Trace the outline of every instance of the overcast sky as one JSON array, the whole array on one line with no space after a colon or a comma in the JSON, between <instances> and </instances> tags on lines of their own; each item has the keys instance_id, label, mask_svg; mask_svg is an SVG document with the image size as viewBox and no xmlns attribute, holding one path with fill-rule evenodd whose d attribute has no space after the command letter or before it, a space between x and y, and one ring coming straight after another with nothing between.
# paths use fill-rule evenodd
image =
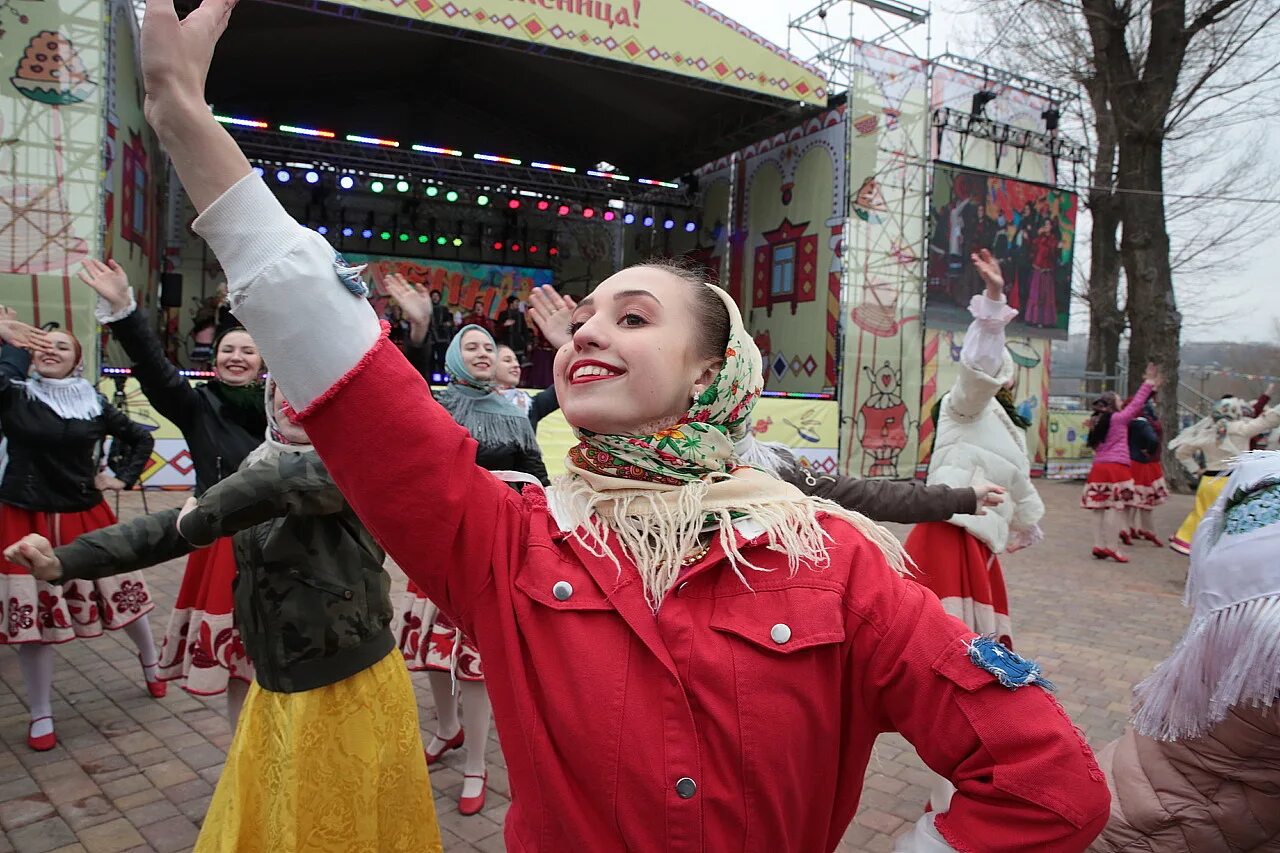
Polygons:
<instances>
[{"instance_id":1,"label":"overcast sky","mask_svg":"<svg viewBox=\"0 0 1280 853\"><path fill-rule=\"evenodd\" d=\"M1240 262L1223 269L1223 292L1235 295L1227 304L1234 318L1228 327L1188 328L1184 333L1184 340L1260 340L1276 343L1276 327L1280 317L1280 228L1261 228L1262 241ZM787 46L788 20L817 6L816 0L704 0L777 44ZM957 53L963 53L964 35L981 24L974 13L964 12L966 0L940 0L933 3L931 55L940 54L948 48ZM1072 313L1071 333L1087 333L1087 313L1078 309ZM925 27L920 27L909 37L918 53L925 54ZM1273 219L1280 217L1280 210L1275 205L1258 209L1258 215ZM804 59L807 45L797 40L791 47ZM1280 122L1273 122L1272 141L1280 135ZM928 0L911 0L915 6L928 6ZM1273 142L1271 160L1277 158ZM888 47L902 47L891 42Z\"/></svg>"}]
</instances>

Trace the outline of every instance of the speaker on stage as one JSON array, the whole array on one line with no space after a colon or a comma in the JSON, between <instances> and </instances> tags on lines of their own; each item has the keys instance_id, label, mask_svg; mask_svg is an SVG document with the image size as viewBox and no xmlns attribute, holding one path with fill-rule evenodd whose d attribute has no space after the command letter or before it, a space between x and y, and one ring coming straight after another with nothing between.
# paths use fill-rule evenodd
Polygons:
<instances>
[{"instance_id":1,"label":"speaker on stage","mask_svg":"<svg viewBox=\"0 0 1280 853\"><path fill-rule=\"evenodd\" d=\"M162 273L160 277L160 291L159 298L161 307L168 308L179 308L182 304L182 297L183 275L179 273Z\"/></svg>"}]
</instances>

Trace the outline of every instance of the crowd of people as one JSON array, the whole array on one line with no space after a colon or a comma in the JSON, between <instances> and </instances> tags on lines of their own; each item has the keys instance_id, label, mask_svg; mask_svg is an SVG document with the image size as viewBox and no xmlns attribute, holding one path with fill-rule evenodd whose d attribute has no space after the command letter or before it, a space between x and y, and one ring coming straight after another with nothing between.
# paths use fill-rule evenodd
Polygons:
<instances>
[{"instance_id":1,"label":"crowd of people","mask_svg":"<svg viewBox=\"0 0 1280 853\"><path fill-rule=\"evenodd\" d=\"M88 261L80 277L99 297L99 319L127 351L144 395L184 433L196 468L196 491L183 507L116 523L101 493L133 484L150 454L151 440L77 374L82 356L74 336L0 316L0 424L10 444L0 491L2 642L18 646L30 714L29 748L54 748L52 644L120 628L137 644L144 683L159 698L169 680L196 694L225 693L234 737L195 849L203 851L442 850L428 770L452 750L466 750L458 813L471 816L486 805L488 729L497 724L512 792L504 829L507 850L835 850L856 809L876 736L900 731L936 776L927 810L895 843L898 851L1255 850L1280 836L1274 796L1280 681L1280 454L1247 452L1249 438L1280 424L1280 411L1225 402L1169 445L1203 474L1189 544L1191 624L1172 654L1137 690L1133 726L1097 758L1052 696L1051 674L1016 652L1000 555L1041 543L1045 510L1030 476L1024 420L1012 404L1005 327L1015 316L1000 258L981 248L968 258L981 287L972 295L958 378L933 411L937 436L926 483L817 476L782 447L758 441L748 429L764 366L735 302L694 268L660 259L619 270L578 302L545 286L492 322L478 308L459 322L435 293L393 274L378 282L398 307L403 353L370 305L368 284L320 236L292 220L203 103L203 81L233 2L207 0L181 21L169 0L150 0L142 36L148 115L199 215L194 224L225 268L235 321L211 342L215 379L192 387L166 358L117 264ZM1097 515L1094 556L1128 563L1123 545L1159 541L1150 511L1167 497L1159 461L1162 433L1150 402L1163 380L1153 367L1132 399L1099 398L1089 440L1098 452L1081 504ZM150 634L146 568L189 554L170 624L158 645ZM527 314L555 351L554 382L534 396L520 390L521 341L511 339ZM575 432L563 475L549 481L535 424L558 407ZM424 741L409 671L425 671L437 713ZM396 438L401 453L389 467L363 437L371 427ZM409 588L393 602L386 557L405 571ZM879 521L915 523L904 547ZM111 476L96 451L109 435ZM436 395L429 382L442 371L450 382Z\"/></svg>"}]
</instances>

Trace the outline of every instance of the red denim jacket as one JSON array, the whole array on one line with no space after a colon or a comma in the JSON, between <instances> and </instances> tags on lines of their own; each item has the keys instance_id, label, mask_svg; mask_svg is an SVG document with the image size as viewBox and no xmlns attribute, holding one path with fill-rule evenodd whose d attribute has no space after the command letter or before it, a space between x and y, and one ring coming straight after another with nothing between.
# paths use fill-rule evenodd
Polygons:
<instances>
[{"instance_id":1,"label":"red denim jacket","mask_svg":"<svg viewBox=\"0 0 1280 853\"><path fill-rule=\"evenodd\" d=\"M831 566L788 575L785 557L751 542L743 554L771 572L746 571L751 590L730 571L718 545L692 568L654 616L631 564L594 556L557 527L538 488L519 494L474 463L476 444L432 399L420 376L384 337L355 369L303 413L301 420L346 497L412 581L461 624L482 650L495 718L508 765L512 799L504 830L508 851L747 851L805 853L834 850L856 810L871 749L880 732L901 731L928 765L957 784L958 793L935 826L954 849L978 851L1080 851L1102 829L1108 813L1109 793L1091 752L1053 698L1038 686L1009 690L970 661L965 645L973 632L944 613L933 594L892 571L878 550L846 523L829 519ZM389 464L381 443L360 440L369 411L377 411L397 455Z\"/></svg>"}]
</instances>

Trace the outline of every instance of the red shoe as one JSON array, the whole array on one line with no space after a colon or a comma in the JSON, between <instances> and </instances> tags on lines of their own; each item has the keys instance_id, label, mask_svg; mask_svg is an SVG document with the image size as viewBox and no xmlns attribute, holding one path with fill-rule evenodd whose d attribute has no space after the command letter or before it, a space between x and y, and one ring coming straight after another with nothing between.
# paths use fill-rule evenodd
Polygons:
<instances>
[{"instance_id":1,"label":"red shoe","mask_svg":"<svg viewBox=\"0 0 1280 853\"><path fill-rule=\"evenodd\" d=\"M456 735L444 742L444 746L437 752L433 753L424 748L424 755L428 766L437 762L445 753L462 747L465 741L465 731L460 728ZM436 734L434 739L443 740Z\"/></svg>"},{"instance_id":2,"label":"red shoe","mask_svg":"<svg viewBox=\"0 0 1280 853\"><path fill-rule=\"evenodd\" d=\"M146 673L147 667L143 664L143 671L145 683L150 696L157 699L164 698L167 694L167 683L158 679L153 681L148 679ZM141 657L139 654L139 662L141 665Z\"/></svg>"},{"instance_id":3,"label":"red shoe","mask_svg":"<svg viewBox=\"0 0 1280 853\"><path fill-rule=\"evenodd\" d=\"M1151 542L1154 546L1160 548L1164 547L1164 542L1155 534L1151 531L1143 530L1135 530L1135 537Z\"/></svg>"},{"instance_id":4,"label":"red shoe","mask_svg":"<svg viewBox=\"0 0 1280 853\"><path fill-rule=\"evenodd\" d=\"M1091 552L1093 557L1097 559L1106 560L1110 553L1109 549L1094 547Z\"/></svg>"},{"instance_id":5,"label":"red shoe","mask_svg":"<svg viewBox=\"0 0 1280 853\"><path fill-rule=\"evenodd\" d=\"M27 740L29 748L37 752L42 752L52 750L57 744L56 732L52 731L46 734L37 737L32 735L31 731L35 723L44 720L52 720L52 717L46 716L31 721Z\"/></svg>"},{"instance_id":6,"label":"red shoe","mask_svg":"<svg viewBox=\"0 0 1280 853\"><path fill-rule=\"evenodd\" d=\"M1121 554L1117 551L1112 549L1102 549L1105 553L1104 558L1109 558L1119 563L1129 563L1131 559L1126 556Z\"/></svg>"},{"instance_id":7,"label":"red shoe","mask_svg":"<svg viewBox=\"0 0 1280 853\"><path fill-rule=\"evenodd\" d=\"M480 778L484 780L484 784L479 795L475 797L460 797L458 804L458 810L461 815L468 816L474 815L480 812L485 805L487 784L487 772L482 775L464 775L464 780L470 778Z\"/></svg>"},{"instance_id":8,"label":"red shoe","mask_svg":"<svg viewBox=\"0 0 1280 853\"><path fill-rule=\"evenodd\" d=\"M1121 530L1119 533L1119 538L1125 546L1132 546L1132 539L1135 533L1133 529Z\"/></svg>"}]
</instances>

